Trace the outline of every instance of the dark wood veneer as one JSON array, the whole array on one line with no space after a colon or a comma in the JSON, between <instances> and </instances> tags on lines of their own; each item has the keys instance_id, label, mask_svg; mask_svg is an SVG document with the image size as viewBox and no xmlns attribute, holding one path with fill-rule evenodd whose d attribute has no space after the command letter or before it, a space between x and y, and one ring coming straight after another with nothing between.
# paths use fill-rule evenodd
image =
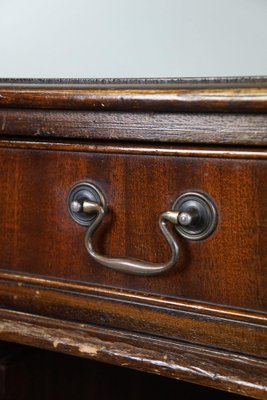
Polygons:
<instances>
[{"instance_id":1,"label":"dark wood veneer","mask_svg":"<svg viewBox=\"0 0 267 400\"><path fill-rule=\"evenodd\" d=\"M267 78L242 79L154 80L34 80L0 80L0 308L0 339L7 340L72 354L206 385L267 400L267 327L266 236L267 232L266 205L267 153L266 144ZM89 180L98 185L106 195L110 212L94 238L94 245L105 253L117 256L135 257L156 262L169 258L169 251L160 234L157 221L159 213L170 208L178 195L189 190L205 191L213 198L219 213L218 227L211 237L201 242L189 242L176 236L182 251L178 265L165 274L149 278L132 276L106 269L92 261L86 251L83 242L85 230L70 219L66 205L66 198L71 185L81 180Z\"/></svg>"},{"instance_id":2,"label":"dark wood veneer","mask_svg":"<svg viewBox=\"0 0 267 400\"><path fill-rule=\"evenodd\" d=\"M263 243L267 226L265 220L265 199L267 195L265 184L267 177L267 165L265 160L250 160L220 159L204 157L199 158L117 154L49 151L4 149L0 150L3 174L0 185L2 196L0 211L2 218L0 230L0 254L2 268L29 273L50 276L154 293L183 298L260 310L266 310L266 285L265 276L266 254ZM69 217L66 200L71 186L82 179L93 182L103 190L111 211L95 236L95 246L103 252L115 256L132 257L156 262L168 260L169 251L159 231L157 218L163 210L170 209L176 198L184 192L195 190L206 192L213 198L218 209L219 219L218 227L212 236L205 241L191 242L177 237L181 250L181 258L177 266L167 273L156 277L146 278L119 273L100 266L89 258L83 243L85 228L79 226ZM10 206L10 199L14 199L15 208Z\"/></svg>"}]
</instances>

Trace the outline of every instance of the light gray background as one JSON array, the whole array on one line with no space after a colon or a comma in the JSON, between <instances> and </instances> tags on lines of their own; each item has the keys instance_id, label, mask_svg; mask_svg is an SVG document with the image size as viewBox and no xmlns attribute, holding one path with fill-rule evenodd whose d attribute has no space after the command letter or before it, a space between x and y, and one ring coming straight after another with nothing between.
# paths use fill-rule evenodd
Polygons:
<instances>
[{"instance_id":1,"label":"light gray background","mask_svg":"<svg viewBox=\"0 0 267 400\"><path fill-rule=\"evenodd\" d=\"M177 77L253 75L267 75L267 0L71 0L0 0L0 78L13 77L19 78L28 77L81 78L116 77Z\"/></svg>"}]
</instances>

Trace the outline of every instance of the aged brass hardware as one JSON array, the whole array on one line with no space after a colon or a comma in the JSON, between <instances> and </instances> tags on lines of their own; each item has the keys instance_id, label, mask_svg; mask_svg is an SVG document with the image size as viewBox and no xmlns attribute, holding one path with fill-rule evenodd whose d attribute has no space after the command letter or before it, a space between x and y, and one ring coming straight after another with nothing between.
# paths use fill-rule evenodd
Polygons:
<instances>
[{"instance_id":1,"label":"aged brass hardware","mask_svg":"<svg viewBox=\"0 0 267 400\"><path fill-rule=\"evenodd\" d=\"M168 210L161 213L158 220L160 229L171 249L171 258L166 263L152 263L130 258L124 258L110 257L99 253L93 248L92 241L92 235L101 223L106 213L106 201L101 191L94 185L90 183L84 182L75 185L70 191L68 198L68 205L69 213L76 222L84 226L88 227L85 237L85 245L88 252L94 260L105 266L118 271L139 275L155 275L167 271L177 263L179 258L179 247L172 232L167 228L167 222L173 224L179 234L188 239L195 240L207 237L215 229L217 218L216 209L209 199L203 194L192 192L181 195L175 202L172 210Z\"/></svg>"},{"instance_id":2,"label":"aged brass hardware","mask_svg":"<svg viewBox=\"0 0 267 400\"><path fill-rule=\"evenodd\" d=\"M88 212L84 206L84 202L94 202L102 206L105 211L106 207L106 201L101 191L94 185L88 182L79 182L71 188L69 193L67 201L68 205L68 209L71 216L76 222L83 226L90 226L94 221L96 217L96 212Z\"/></svg>"},{"instance_id":3,"label":"aged brass hardware","mask_svg":"<svg viewBox=\"0 0 267 400\"><path fill-rule=\"evenodd\" d=\"M173 210L179 211L178 224L175 225L175 228L180 235L187 239L194 240L200 240L205 238L209 236L214 230L217 224L217 212L215 206L209 197L205 194L197 192L187 192L178 197L175 202L173 206Z\"/></svg>"}]
</instances>

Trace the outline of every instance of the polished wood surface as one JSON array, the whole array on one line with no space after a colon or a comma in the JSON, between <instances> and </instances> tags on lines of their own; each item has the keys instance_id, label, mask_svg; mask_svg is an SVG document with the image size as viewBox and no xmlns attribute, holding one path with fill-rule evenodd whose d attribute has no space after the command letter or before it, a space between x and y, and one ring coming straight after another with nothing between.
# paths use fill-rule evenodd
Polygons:
<instances>
[{"instance_id":1,"label":"polished wood surface","mask_svg":"<svg viewBox=\"0 0 267 400\"><path fill-rule=\"evenodd\" d=\"M265 310L267 297L265 276L266 252L263 245L266 232L265 208L267 169L266 161L225 159L202 157L198 158L139 155L79 153L30 150L5 150L1 149L2 173L0 184L2 198L0 209L2 220L0 231L0 254L2 266L10 270L61 278L188 299L259 310ZM114 256L133 257L154 262L166 261L170 254L158 228L158 217L165 209L170 209L176 198L184 192L195 190L207 193L214 201L218 210L219 220L217 230L207 240L195 242L176 237L181 249L181 257L178 265L167 273L154 277L139 277L116 272L100 266L89 257L83 243L85 229L73 222L68 213L66 199L72 185L83 180L92 182L102 189L106 197L110 211L102 226L95 234L95 245L102 253ZM16 206L10 207L10 201Z\"/></svg>"},{"instance_id":2,"label":"polished wood surface","mask_svg":"<svg viewBox=\"0 0 267 400\"><path fill-rule=\"evenodd\" d=\"M98 153L120 154L125 153L129 155L150 155L165 156L188 157L201 157L231 159L251 159L264 160L266 159L267 151L265 148L258 147L233 147L211 146L207 147L197 146L178 146L157 144L155 147L153 144L128 143L112 144L112 142L90 141L90 143L79 141L70 142L55 140L53 142L42 140L24 139L12 138L12 140L6 139L0 139L0 148L13 149L53 150L77 152Z\"/></svg>"},{"instance_id":3,"label":"polished wood surface","mask_svg":"<svg viewBox=\"0 0 267 400\"><path fill-rule=\"evenodd\" d=\"M0 106L4 107L48 109L69 109L111 111L133 111L160 112L164 111L175 112L221 112L240 113L244 112L265 113L267 104L267 78L230 79L198 79L192 80L188 79L128 80L82 80L78 81L60 80L52 82L48 80L3 80L0 81Z\"/></svg>"},{"instance_id":4,"label":"polished wood surface","mask_svg":"<svg viewBox=\"0 0 267 400\"><path fill-rule=\"evenodd\" d=\"M267 159L266 140L267 78L248 78L244 79L156 80L82 80L78 82L74 80L0 80L0 194L0 339L93 359L217 388L261 399L267 399L267 380L266 247L266 197ZM181 251L180 261L170 272L154 277L139 277L113 271L94 263L87 253L84 244L85 229L72 221L67 210L66 199L71 186L81 180L91 181L104 191L110 212L94 236L94 246L100 251L111 256L132 257L154 262L167 260L170 252L160 233L157 221L160 213L170 208L177 197L187 191L195 190L209 194L217 207L219 216L217 228L210 238L193 243L176 235Z\"/></svg>"}]
</instances>

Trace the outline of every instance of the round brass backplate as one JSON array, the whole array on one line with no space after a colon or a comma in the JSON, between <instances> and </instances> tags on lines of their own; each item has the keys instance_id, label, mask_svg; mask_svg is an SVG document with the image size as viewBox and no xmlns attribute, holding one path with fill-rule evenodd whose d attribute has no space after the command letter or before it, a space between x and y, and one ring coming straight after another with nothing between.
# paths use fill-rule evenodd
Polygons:
<instances>
[{"instance_id":1,"label":"round brass backplate","mask_svg":"<svg viewBox=\"0 0 267 400\"><path fill-rule=\"evenodd\" d=\"M193 216L191 223L184 225L180 224L176 224L175 227L179 234L185 238L191 240L201 240L208 237L213 232L216 227L218 218L217 213L215 206L209 197L205 194L197 192L187 192L178 197L174 203L172 209L180 213L185 213L185 215L189 215Z\"/></svg>"},{"instance_id":2,"label":"round brass backplate","mask_svg":"<svg viewBox=\"0 0 267 400\"><path fill-rule=\"evenodd\" d=\"M71 188L68 195L67 202L68 210L72 218L79 224L83 226L90 226L96 217L96 213L88 213L78 210L78 208L76 212L72 206L73 203L81 204L85 201L91 202L95 202L101 205L106 210L106 202L104 197L102 193L95 185L88 182L78 182Z\"/></svg>"}]
</instances>

